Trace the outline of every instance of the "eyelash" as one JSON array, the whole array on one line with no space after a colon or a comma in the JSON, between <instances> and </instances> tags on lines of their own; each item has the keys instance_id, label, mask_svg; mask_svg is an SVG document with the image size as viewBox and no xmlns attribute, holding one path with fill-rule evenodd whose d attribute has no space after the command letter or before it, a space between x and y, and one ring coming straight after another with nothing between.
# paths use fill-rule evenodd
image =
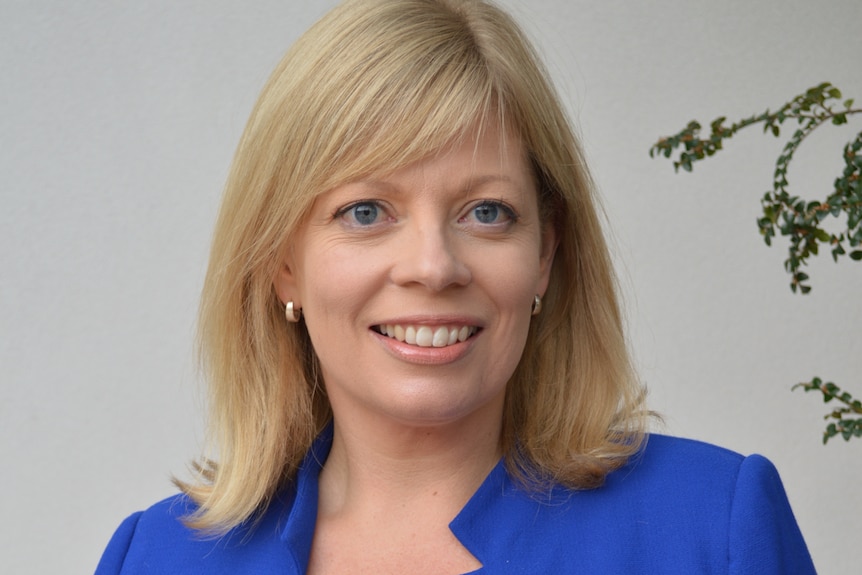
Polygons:
<instances>
[{"instance_id":1,"label":"eyelash","mask_svg":"<svg viewBox=\"0 0 862 575\"><path fill-rule=\"evenodd\" d=\"M503 222L495 222L487 224L480 222L480 225L489 225L511 224L519 221L519 216L511 206L500 200L480 200L472 204L467 211L466 215L459 218L459 222L464 221L479 208L488 206L500 209L507 219ZM337 209L332 216L333 219L344 219L351 211L360 206L365 205L369 205L373 206L385 216L387 211L386 207L381 201L370 200L359 200ZM351 222L359 227L369 227L375 224L361 224L357 222Z\"/></svg>"},{"instance_id":2,"label":"eyelash","mask_svg":"<svg viewBox=\"0 0 862 575\"><path fill-rule=\"evenodd\" d=\"M481 224L484 225L492 225L511 224L516 222L519 220L519 216L511 206L500 200L481 200L471 205L468 211L468 215L463 218L459 218L459 221L465 218L470 214L472 214L479 208L487 206L493 207L499 209L504 214L507 219L503 222L496 222L489 224Z\"/></svg>"},{"instance_id":3,"label":"eyelash","mask_svg":"<svg viewBox=\"0 0 862 575\"><path fill-rule=\"evenodd\" d=\"M374 207L385 215L387 210L381 202L374 200L359 200L337 209L333 214L333 219L344 219L354 208L364 205L370 205ZM359 227L369 227L374 224L368 224L364 225L357 222L352 222Z\"/></svg>"}]
</instances>

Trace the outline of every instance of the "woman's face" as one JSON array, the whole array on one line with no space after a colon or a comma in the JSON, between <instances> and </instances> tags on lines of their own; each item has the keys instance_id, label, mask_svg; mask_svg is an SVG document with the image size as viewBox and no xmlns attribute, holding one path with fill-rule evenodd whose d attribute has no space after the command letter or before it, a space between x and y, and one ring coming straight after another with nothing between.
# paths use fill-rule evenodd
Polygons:
<instances>
[{"instance_id":1,"label":"woman's face","mask_svg":"<svg viewBox=\"0 0 862 575\"><path fill-rule=\"evenodd\" d=\"M534 180L518 138L504 137L499 129L489 127L481 138L473 135L401 170L342 185L318 197L274 283L280 298L301 306L310 337L321 364L324 382L336 419L342 412L388 418L403 425L441 425L490 412L500 419L506 385L521 357L529 327L534 296L545 292L556 242L553 231L540 224Z\"/></svg>"}]
</instances>

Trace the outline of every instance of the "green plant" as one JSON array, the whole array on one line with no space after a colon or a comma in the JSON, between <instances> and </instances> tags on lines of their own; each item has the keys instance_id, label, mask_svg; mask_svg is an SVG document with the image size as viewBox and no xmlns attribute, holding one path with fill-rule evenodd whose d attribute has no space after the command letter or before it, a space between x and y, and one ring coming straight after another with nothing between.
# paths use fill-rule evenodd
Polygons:
<instances>
[{"instance_id":1,"label":"green plant","mask_svg":"<svg viewBox=\"0 0 862 575\"><path fill-rule=\"evenodd\" d=\"M827 420L831 419L836 420L828 424L823 437L824 444L831 438L840 434L846 441L853 437L862 437L862 417L854 419L848 416L857 415L862 415L862 402L856 400L848 393L842 391L836 384L829 382L824 383L820 378L815 377L811 382L795 384L792 389L801 388L806 391L821 391L825 403L837 400L845 405L835 409L823 418Z\"/></svg>"},{"instance_id":2,"label":"green plant","mask_svg":"<svg viewBox=\"0 0 862 575\"><path fill-rule=\"evenodd\" d=\"M862 132L858 133L843 149L844 170L835 180L831 192L824 198L807 201L789 192L788 170L798 148L813 131L824 124L841 125L848 123L848 117L862 113L862 108L854 108L854 99L842 100L841 90L825 81L805 91L774 111L767 111L725 126L726 117L720 117L710 122L710 134L702 136L702 125L694 120L676 134L659 139L650 149L650 157L673 158L674 170L692 171L694 164L716 154L739 130L762 123L764 132L779 138L786 123L794 127L776 161L772 187L761 199L762 214L757 220L758 228L766 244L771 245L776 232L789 238L788 256L783 264L791 277L790 287L794 293L810 293L809 275L802 271L810 256L818 256L821 246L830 250L835 262L845 255L856 262L862 260ZM810 382L795 385L807 391L820 390L826 403L835 399L846 405L826 415L826 419L837 420L828 425L823 438L824 443L838 434L848 440L852 437L862 437L862 419L850 419L851 415L862 414L862 404L832 383L825 383L816 377ZM846 214L846 224L836 233L828 231L823 224L828 217L838 218Z\"/></svg>"}]
</instances>

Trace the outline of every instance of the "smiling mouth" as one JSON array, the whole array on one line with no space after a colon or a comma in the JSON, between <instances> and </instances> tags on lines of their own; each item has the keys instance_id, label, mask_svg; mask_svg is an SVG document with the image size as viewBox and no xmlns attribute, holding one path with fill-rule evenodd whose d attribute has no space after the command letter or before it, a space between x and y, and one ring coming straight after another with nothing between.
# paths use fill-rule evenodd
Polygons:
<instances>
[{"instance_id":1,"label":"smiling mouth","mask_svg":"<svg viewBox=\"0 0 862 575\"><path fill-rule=\"evenodd\" d=\"M475 326L444 326L434 327L422 325L418 326L410 325L388 324L375 326L371 328L378 333L404 343L421 347L433 347L440 348L449 346L465 341L477 333L480 329Z\"/></svg>"}]
</instances>

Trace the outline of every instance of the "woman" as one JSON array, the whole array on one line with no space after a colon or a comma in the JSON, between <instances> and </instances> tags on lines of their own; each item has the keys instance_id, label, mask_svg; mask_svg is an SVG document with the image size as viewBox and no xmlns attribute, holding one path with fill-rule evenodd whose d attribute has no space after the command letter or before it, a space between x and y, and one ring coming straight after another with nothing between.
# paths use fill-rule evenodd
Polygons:
<instances>
[{"instance_id":1,"label":"woman","mask_svg":"<svg viewBox=\"0 0 862 575\"><path fill-rule=\"evenodd\" d=\"M786 573L812 573L813 567L774 468L760 456L746 458L714 447L655 435L645 442L646 411L627 356L612 272L582 154L542 68L516 25L500 10L481 0L347 0L307 32L285 56L262 93L239 145L218 220L200 314L202 356L211 390L217 464L207 461L180 494L124 521L112 540L96 573Z\"/></svg>"}]
</instances>

